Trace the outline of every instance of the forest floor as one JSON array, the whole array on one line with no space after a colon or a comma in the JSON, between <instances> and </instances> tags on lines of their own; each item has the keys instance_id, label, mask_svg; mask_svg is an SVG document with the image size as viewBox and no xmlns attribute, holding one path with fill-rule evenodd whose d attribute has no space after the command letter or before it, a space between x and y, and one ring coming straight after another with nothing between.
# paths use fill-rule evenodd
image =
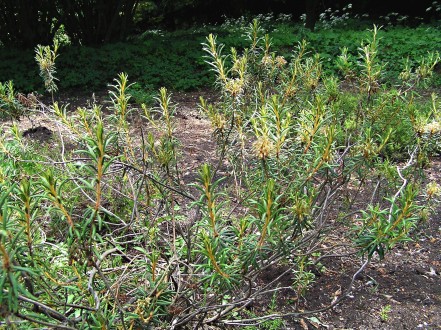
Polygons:
<instances>
[{"instance_id":1,"label":"forest floor","mask_svg":"<svg viewBox=\"0 0 441 330\"><path fill-rule=\"evenodd\" d=\"M413 240L407 244L398 246L382 260L373 260L357 279L348 297L335 307L307 318L297 319L286 319L281 329L435 329L441 329L441 204L431 217L412 234ZM175 94L172 99L178 106L177 111L176 132L183 148L182 172L185 182L194 180L194 169L200 166L203 161L216 161L216 147L210 133L211 129L209 121L205 119L198 109L198 100L201 93ZM352 275L360 266L360 259L353 257L336 259L325 264L326 270L318 275L314 284L296 308L307 310L315 310L329 305L331 301L339 296L351 280ZM46 143L50 143L52 134L56 134L56 128L41 118L33 118L33 129L27 119L21 122L20 127L26 137ZM427 180L434 180L441 184L441 158L433 158L431 164L426 170ZM84 95L59 96L59 101L64 104L70 103L70 109L90 103L90 98ZM282 291L276 298L280 310L288 311L292 308L291 293ZM265 311L272 297L259 302L253 307L256 313ZM274 277L281 270L273 269L265 276ZM105 93L96 96L97 101L108 99ZM209 91L202 93L209 101L211 96ZM290 286L291 278L287 277L284 284Z\"/></svg>"}]
</instances>

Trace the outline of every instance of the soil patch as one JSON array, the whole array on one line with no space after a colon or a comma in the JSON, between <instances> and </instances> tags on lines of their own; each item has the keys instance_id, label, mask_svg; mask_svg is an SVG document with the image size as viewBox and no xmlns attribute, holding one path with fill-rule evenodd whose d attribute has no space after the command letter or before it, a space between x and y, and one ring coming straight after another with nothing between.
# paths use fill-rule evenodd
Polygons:
<instances>
[{"instance_id":1,"label":"soil patch","mask_svg":"<svg viewBox=\"0 0 441 330\"><path fill-rule=\"evenodd\" d=\"M24 131L23 133L23 137L26 137L30 139L35 140L39 142L46 142L50 140L53 134L51 130L44 126L38 126L36 127L30 128Z\"/></svg>"}]
</instances>

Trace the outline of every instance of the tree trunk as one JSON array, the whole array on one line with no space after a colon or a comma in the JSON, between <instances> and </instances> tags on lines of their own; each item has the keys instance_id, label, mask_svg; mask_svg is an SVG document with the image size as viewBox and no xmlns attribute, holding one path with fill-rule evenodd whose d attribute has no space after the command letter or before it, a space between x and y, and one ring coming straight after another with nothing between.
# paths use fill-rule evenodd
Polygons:
<instances>
[{"instance_id":1,"label":"tree trunk","mask_svg":"<svg viewBox=\"0 0 441 330\"><path fill-rule=\"evenodd\" d=\"M318 15L317 11L319 0L305 0L306 18L305 27L311 30L312 31L314 31L315 27L315 25L318 19Z\"/></svg>"}]
</instances>

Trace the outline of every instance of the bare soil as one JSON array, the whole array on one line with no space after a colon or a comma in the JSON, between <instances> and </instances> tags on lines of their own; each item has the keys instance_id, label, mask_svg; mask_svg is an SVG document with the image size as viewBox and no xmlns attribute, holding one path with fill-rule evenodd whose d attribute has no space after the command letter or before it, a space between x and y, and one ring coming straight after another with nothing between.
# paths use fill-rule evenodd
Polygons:
<instances>
[{"instance_id":1,"label":"bare soil","mask_svg":"<svg viewBox=\"0 0 441 330\"><path fill-rule=\"evenodd\" d=\"M285 320L284 329L441 329L441 204L434 214L413 233L413 241L405 245L398 246L382 260L374 260L357 278L354 286L348 297L335 307L308 318ZM210 133L211 129L209 121L205 119L198 109L198 99L202 93L206 99L213 98L209 91L201 93L175 94L171 99L178 105L176 127L177 136L183 148L183 158L181 162L185 182L193 182L195 170L204 161L216 159L215 144ZM361 266L358 258L340 258L324 264L326 271L317 273L316 282L296 308L306 310L315 310L329 305L332 300L338 298L344 291L351 279L352 274ZM26 119L22 120L20 126L24 136L42 143L50 143L57 129L43 118L33 118L33 125ZM64 104L69 103L71 108L88 105L93 102L91 97L86 95L65 95L60 97L60 102ZM287 288L278 297L278 304L283 311L292 312L295 293ZM441 184L441 158L435 158L426 172L428 180L435 180ZM268 281L282 273L284 268L267 270L261 278ZM251 307L256 312L262 312L269 303L271 295ZM105 93L94 95L98 103L109 99ZM287 275L282 281L289 287L292 279Z\"/></svg>"}]
</instances>

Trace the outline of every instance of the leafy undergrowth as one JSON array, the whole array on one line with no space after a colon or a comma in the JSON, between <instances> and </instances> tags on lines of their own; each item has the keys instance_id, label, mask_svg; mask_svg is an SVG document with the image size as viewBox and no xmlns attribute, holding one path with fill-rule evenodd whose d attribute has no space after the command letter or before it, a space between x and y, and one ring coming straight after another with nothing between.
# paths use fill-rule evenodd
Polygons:
<instances>
[{"instance_id":1,"label":"leafy undergrowth","mask_svg":"<svg viewBox=\"0 0 441 330\"><path fill-rule=\"evenodd\" d=\"M344 52L336 59L343 78L325 74L321 58L308 52L307 42L300 43L289 61L271 50L269 36L264 36L257 19L247 28L248 48L225 55L213 34L208 36L204 45L205 59L215 74L217 93L212 101L202 98L196 115L180 112L165 88L161 88L154 107L132 105L127 74L120 73L109 90L107 107L93 99L90 105L73 109L55 102L48 106L34 96L16 93L13 84L1 84L1 105L8 116L18 119L36 112L41 127L22 128L14 124L2 138L0 207L1 211L0 252L1 256L0 303L4 327L22 329L51 326L62 329L223 328L239 326L275 328L286 326L285 320L319 321L319 317L356 293L360 276L378 262L386 262L427 220L440 195L441 187L434 181L425 181L423 168L430 166L430 157L440 152L440 103L436 95L424 99L416 92L429 83L439 57L431 53L415 66L410 61L400 74L401 84L393 89L380 83L384 72L377 27L358 50L359 63L352 63ZM308 294L323 285L320 279L331 275L343 275L340 290L318 304L308 303ZM48 91L56 98L55 60L56 49L41 48L46 55L37 58ZM210 126L210 140L195 128ZM289 306L278 303L280 296L289 296ZM384 318L391 312L385 307L380 317Z\"/></svg>"},{"instance_id":2,"label":"leafy undergrowth","mask_svg":"<svg viewBox=\"0 0 441 330\"><path fill-rule=\"evenodd\" d=\"M157 89L163 87L173 90L187 91L207 88L213 84L213 78L203 60L201 45L209 33L216 34L226 48L235 47L240 50L249 46L245 34L248 23L244 19L236 21L230 21L218 26L207 26L172 32L152 30L123 42L109 44L99 47L92 47L69 45L62 47L62 53L58 60L58 74L60 90L65 92L93 90L104 90L118 72L126 72L136 84L132 86L132 97L138 102L152 102ZM338 74L335 58L341 54L342 48L347 48L348 59L355 64L358 59L358 49L361 40L368 36L366 24L359 26L360 20L353 20L347 25L341 24L329 26L324 23L319 25L316 32L309 31L300 24L294 24L289 19L277 20L265 16L261 18L272 37L272 48L289 60L292 56L293 46L304 39L308 41L309 50L320 54L324 72L328 74ZM387 67L381 80L384 84L394 84L407 58L411 61L410 65L414 66L430 52L438 49L441 42L440 25L434 24L410 28L402 25L387 26L378 33L383 39L382 52L378 55ZM0 72L3 80L12 80L21 92L43 91L44 87L35 66L32 51L3 48L0 54ZM437 86L440 86L439 69L436 73Z\"/></svg>"}]
</instances>

